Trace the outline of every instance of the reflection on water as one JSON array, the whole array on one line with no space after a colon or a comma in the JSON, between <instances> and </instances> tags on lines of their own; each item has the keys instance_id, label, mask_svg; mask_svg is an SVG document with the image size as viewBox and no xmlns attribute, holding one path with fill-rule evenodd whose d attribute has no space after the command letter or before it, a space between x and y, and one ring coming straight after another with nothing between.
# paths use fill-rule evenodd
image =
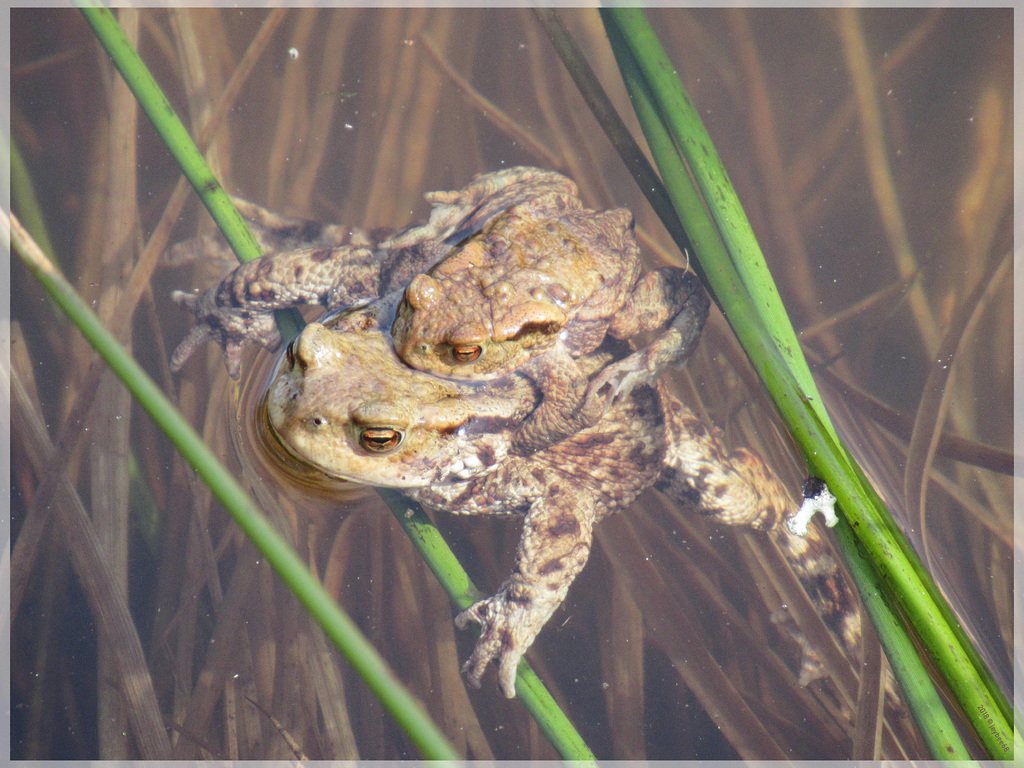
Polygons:
<instances>
[{"instance_id":1,"label":"reflection on water","mask_svg":"<svg viewBox=\"0 0 1024 768\"><path fill-rule=\"evenodd\" d=\"M996 469L1011 444L1011 286L996 270L1011 250L1011 12L1007 10L744 11L664 9L649 14L731 174L841 430L950 597L1002 682L1010 679L1011 617L1011 483ZM195 136L249 52L253 65L209 141L209 156L230 190L280 212L369 227L397 227L423 218L425 190L457 188L478 172L516 163L555 167L576 180L589 207L629 206L650 266L681 259L580 100L530 12L512 9L303 9L286 11L201 9L124 13L123 22ZM12 135L23 155L58 262L107 320L134 319L122 331L134 353L229 464L409 687L422 698L459 751L473 758L555 758L518 703L503 701L487 677L482 691L467 691L457 669L473 645L470 633L455 631L447 599L376 496L305 474L268 447L258 408L275 354L252 356L239 389L228 382L216 350L171 377L166 354L188 329L187 318L168 299L169 290L210 285L215 267L154 267L161 245L207 228L190 193L182 213L165 213L179 174L145 119L137 119L78 13L71 10L12 10ZM311 757L414 757L413 749L146 419L118 402L117 388L103 384L99 404L111 414L64 426L78 396L88 394L90 353L17 264L12 269L13 368L50 432L78 439L65 471L89 512L131 608L158 713L175 757L295 758L277 723ZM771 617L782 606L765 538L712 525L653 494L600 525L591 561L529 656L596 754L603 758L847 758L873 741L854 723L857 683L825 679L799 687L800 647ZM33 438L13 412L12 572L31 575L11 617L12 751L17 758L118 758L145 755L116 686L119 658L96 627L58 534L28 544L44 469L32 463ZM796 489L803 476L725 323L713 315L698 353L672 386L735 446L750 445ZM437 523L482 589L493 589L507 573L520 532L514 522L438 515ZM623 113L629 111L596 12L570 9L560 14ZM742 706L720 712L684 671L691 658L683 636L721 667ZM891 717L880 741L886 758L926 755L905 724ZM14 184L14 212L30 221L27 193Z\"/></svg>"}]
</instances>

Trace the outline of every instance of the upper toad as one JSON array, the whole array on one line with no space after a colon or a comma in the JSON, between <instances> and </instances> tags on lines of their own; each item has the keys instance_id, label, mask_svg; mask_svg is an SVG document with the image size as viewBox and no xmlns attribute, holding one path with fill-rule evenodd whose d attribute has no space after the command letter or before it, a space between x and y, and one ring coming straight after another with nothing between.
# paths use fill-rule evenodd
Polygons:
<instances>
[{"instance_id":1,"label":"upper toad","mask_svg":"<svg viewBox=\"0 0 1024 768\"><path fill-rule=\"evenodd\" d=\"M518 369L533 380L543 393L541 404L516 435L513 451L526 454L595 423L610 400L625 396L634 385L653 380L654 373L676 356L686 330L682 307L693 292L703 290L692 273L671 266L643 274L628 210L596 212L582 208L575 184L559 173L531 168L512 168L479 176L460 191L427 194L433 206L428 222L383 240L364 232L276 218L249 204L245 213L259 223L265 242L293 243L306 230L317 236L320 247L276 252L237 268L200 296L175 291L173 297L197 315L197 325L173 353L172 366L178 370L197 347L210 338L220 341L231 376L238 377L242 342L254 340L270 348L279 342L271 311L304 303L316 303L331 309L384 295L383 306L399 305L391 331L398 354L412 367L455 378L490 379ZM591 382L582 374L575 359L593 350L607 334L620 339L659 329L662 333L649 345L609 366Z\"/></svg>"}]
</instances>

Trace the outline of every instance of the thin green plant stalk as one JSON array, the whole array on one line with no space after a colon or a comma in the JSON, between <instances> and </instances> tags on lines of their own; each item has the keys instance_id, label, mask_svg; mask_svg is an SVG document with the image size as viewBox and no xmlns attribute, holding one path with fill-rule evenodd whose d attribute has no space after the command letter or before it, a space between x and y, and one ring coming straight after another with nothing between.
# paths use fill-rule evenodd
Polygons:
<instances>
[{"instance_id":1,"label":"thin green plant stalk","mask_svg":"<svg viewBox=\"0 0 1024 768\"><path fill-rule=\"evenodd\" d=\"M693 238L699 245L694 266L703 272L700 265L705 264L721 273L715 281L719 284L737 284L739 280L717 231L692 183L674 142L661 120L645 80L615 27L609 26L608 33L633 105L656 162L665 176L668 187L666 191L688 230L700 233ZM903 681L909 705L919 720L930 718L930 725L923 730L931 752L944 755L949 759L966 759L970 756L958 735L950 717L943 707L926 671L898 617L884 597L874 569L867 568L857 552L846 524L840 523L841 529L850 535L840 537L840 544L869 615L889 656L899 668L897 678ZM760 329L752 329L750 333L760 333Z\"/></svg>"},{"instance_id":2,"label":"thin green plant stalk","mask_svg":"<svg viewBox=\"0 0 1024 768\"><path fill-rule=\"evenodd\" d=\"M78 7L138 102L239 260L244 263L261 257L262 253L256 239L205 160L158 84L135 50L110 10L104 7L83 3ZM285 344L299 334L304 322L296 309L275 312L275 320Z\"/></svg>"},{"instance_id":3,"label":"thin green plant stalk","mask_svg":"<svg viewBox=\"0 0 1024 768\"><path fill-rule=\"evenodd\" d=\"M101 6L82 3L79 9L151 122L165 145L200 198L240 261L244 262L261 258L262 252L254 237L195 144L158 84L140 58L110 10Z\"/></svg>"},{"instance_id":4,"label":"thin green plant stalk","mask_svg":"<svg viewBox=\"0 0 1024 768\"><path fill-rule=\"evenodd\" d=\"M419 506L392 489L377 489L379 493L441 584L453 605L461 612L483 597L433 524ZM550 742L566 761L591 763L597 758L525 659L518 664L516 680L516 694Z\"/></svg>"},{"instance_id":5,"label":"thin green plant stalk","mask_svg":"<svg viewBox=\"0 0 1024 768\"><path fill-rule=\"evenodd\" d=\"M53 259L54 253L45 222L28 168L17 143L12 136L10 144L10 181L12 200L12 209L16 209L28 232L30 232L42 250L49 258Z\"/></svg>"},{"instance_id":6,"label":"thin green plant stalk","mask_svg":"<svg viewBox=\"0 0 1024 768\"><path fill-rule=\"evenodd\" d=\"M690 263L707 283L701 264L719 265L726 274L724 282L738 283L740 278L733 269L724 245L699 196L689 179L689 174L670 135L661 121L645 81L615 27L608 30L624 81L654 159L672 188L667 190L659 180L656 187L637 178L648 198L664 195L664 202L654 206L660 217L678 225L683 217L685 231L694 234L699 258ZM944 720L924 733L933 754L943 754L952 759L968 759L969 755L959 738L949 716L945 711L909 638L890 606L881 596L874 572L857 556L850 566L860 592L866 596L865 603L874 624L884 627L887 655L904 665L900 678L924 682L923 691L912 685L908 698L913 711L935 711ZM584 59L564 29L549 18L554 12L538 12L564 63L579 88L591 91L600 87ZM606 104L602 111L594 110L595 116L622 155L623 141L614 139L616 120L610 131L605 118L611 104ZM628 168L635 164L635 158L630 151L622 157ZM603 93L586 97L588 105L604 100ZM847 536L845 552L856 554ZM676 244L683 250L690 244L688 238ZM673 235L681 226L668 229Z\"/></svg>"},{"instance_id":7,"label":"thin green plant stalk","mask_svg":"<svg viewBox=\"0 0 1024 768\"><path fill-rule=\"evenodd\" d=\"M3 229L10 227L11 241L25 265L115 373L197 473L287 586L291 589L328 636L399 724L422 755L428 759L459 760L457 754L417 700L406 691L371 644L325 591L291 547L262 515L241 486L179 413L157 385L107 330L72 287L46 258L13 216L9 222L4 215L0 220Z\"/></svg>"},{"instance_id":8,"label":"thin green plant stalk","mask_svg":"<svg viewBox=\"0 0 1024 768\"><path fill-rule=\"evenodd\" d=\"M905 627L885 596L873 567L858 549L853 531L847 522L841 519L834 529L848 569L885 652L887 660L903 691L907 703L932 756L936 759L961 761L970 760L971 756L960 736Z\"/></svg>"},{"instance_id":9,"label":"thin green plant stalk","mask_svg":"<svg viewBox=\"0 0 1024 768\"><path fill-rule=\"evenodd\" d=\"M212 172L168 101L108 9L89 6L80 9L184 173L203 201L241 263L262 256L250 231ZM594 755L534 672L523 661L517 677L517 695L565 760L593 761ZM427 517L411 518L389 502L396 517L459 610L466 608L465 597L456 601L455 595L468 595L476 592L464 570ZM295 310L291 313L275 313L282 339L293 339L302 328L302 317Z\"/></svg>"},{"instance_id":10,"label":"thin green plant stalk","mask_svg":"<svg viewBox=\"0 0 1024 768\"><path fill-rule=\"evenodd\" d=\"M1007 758L1017 737L1008 723L1009 705L934 584L862 472L843 447L825 411L793 331L748 222L709 137L658 40L641 12L633 9L603 9L602 16L608 29L614 29L633 57L653 97L661 121L684 156L728 250L738 282L720 281L707 263L703 265L732 325L814 473L822 477L838 500L861 546L947 681L987 751L994 757Z\"/></svg>"},{"instance_id":11,"label":"thin green plant stalk","mask_svg":"<svg viewBox=\"0 0 1024 768\"><path fill-rule=\"evenodd\" d=\"M784 358L804 391L816 395L816 387L802 354L796 334L789 322L777 290L741 204L699 116L642 11L635 9L604 9L601 14L607 26L615 26L621 42L629 48L643 77L649 85L656 107L694 178L741 282L742 291L732 290L738 301L749 302L764 327L770 331L772 345ZM818 402L813 406L827 420L823 405Z\"/></svg>"}]
</instances>

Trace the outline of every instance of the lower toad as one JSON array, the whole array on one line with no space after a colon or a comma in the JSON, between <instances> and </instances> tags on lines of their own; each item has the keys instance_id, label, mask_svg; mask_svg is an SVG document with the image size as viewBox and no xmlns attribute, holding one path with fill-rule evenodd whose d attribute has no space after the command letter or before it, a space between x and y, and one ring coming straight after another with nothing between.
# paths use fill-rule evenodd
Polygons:
<instances>
[{"instance_id":1,"label":"lower toad","mask_svg":"<svg viewBox=\"0 0 1024 768\"><path fill-rule=\"evenodd\" d=\"M855 644L860 620L851 603L836 607L836 596L850 595L820 539L794 537L780 523L793 508L789 495L765 465L748 452L726 454L708 429L661 385L642 385L614 404L595 425L527 457L512 451L515 435L541 397L529 378L514 373L483 386L435 377L409 368L390 349L387 334L358 308L324 325L310 324L286 351L266 402L270 425L281 446L295 457L333 477L393 488L430 508L452 513L522 516L523 530L513 571L494 594L456 616L458 627L479 623L482 635L464 669L471 684L478 686L490 660L497 661L499 684L506 696L514 697L517 663L561 602L590 555L593 526L606 516L627 507L641 492L654 486L721 522L767 528L793 560L810 593L833 610L841 637ZM599 351L580 360L589 376L596 375L613 355ZM708 308L699 304L688 309L699 327Z\"/></svg>"}]
</instances>

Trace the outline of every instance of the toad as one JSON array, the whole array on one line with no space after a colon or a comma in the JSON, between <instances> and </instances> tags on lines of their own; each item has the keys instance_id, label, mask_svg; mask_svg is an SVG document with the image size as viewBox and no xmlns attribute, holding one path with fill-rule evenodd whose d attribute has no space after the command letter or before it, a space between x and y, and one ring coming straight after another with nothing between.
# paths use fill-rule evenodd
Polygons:
<instances>
[{"instance_id":1,"label":"toad","mask_svg":"<svg viewBox=\"0 0 1024 768\"><path fill-rule=\"evenodd\" d=\"M423 274L416 275L406 289L391 330L398 355L410 366L436 375L487 380L518 369L536 382L544 395L540 406L515 436L515 451L526 454L594 423L600 414L598 394L611 385L610 394L619 397L642 380L636 373L658 369L657 363L638 367L636 357L607 369L592 383L582 374L574 360L596 348L607 335L622 340L646 331L666 331L647 350L649 356L668 355L681 343L674 324L664 329L674 318L686 323L680 310L692 292L702 290L693 275L673 266L642 273L631 213L623 208L597 212L583 207L575 184L560 174L531 168L518 168L482 177L458 193L433 193L430 200L467 208L480 203L483 180L489 195L506 194L510 205Z\"/></svg>"},{"instance_id":2,"label":"toad","mask_svg":"<svg viewBox=\"0 0 1024 768\"><path fill-rule=\"evenodd\" d=\"M277 220L248 203L244 213L259 223L262 242L287 248L239 267L200 296L178 291L171 296L197 316L197 324L172 355L172 368L178 370L198 347L210 339L220 341L231 376L238 378L243 341L274 347L279 341L271 312L299 304L318 304L331 311L360 299L382 298L382 307L398 307L390 330L399 356L412 367L447 377L486 381L520 369L542 392L542 402L515 436L513 451L525 455L595 423L609 403L640 383L649 383L686 341L687 321L681 307L702 287L692 273L674 266L643 273L633 232L633 216L624 209L596 212L583 207L575 184L563 175L534 168L516 167L478 176L462 190L426 194L433 206L428 222L381 240L366 232L293 220ZM625 355L591 381L583 375L575 359L595 349L607 335L622 340L645 332L659 334L637 353ZM318 238L318 248L289 249L304 231ZM210 240L203 240L200 247L209 252Z\"/></svg>"},{"instance_id":3,"label":"toad","mask_svg":"<svg viewBox=\"0 0 1024 768\"><path fill-rule=\"evenodd\" d=\"M515 372L481 386L469 380L448 380L408 368L396 355L372 308L350 310L324 325L311 323L286 350L265 401L270 428L283 450L331 477L393 488L430 508L457 514L490 514L523 517L523 529L513 570L494 595L476 603L455 618L460 629L477 622L482 633L464 669L468 682L477 688L490 661L497 661L499 686L507 697L515 696L515 676L519 660L565 597L569 587L588 559L595 523L626 506L653 485L724 523L770 528L785 551L793 555L810 594L831 605L848 592L820 539L794 537L780 523L792 508L789 494L765 465L746 451L728 455L701 422L659 383L637 385L629 395L614 402L597 423L525 457L514 452L515 435L543 397L529 377ZM579 359L584 375L595 376L614 354L601 350ZM849 603L840 613L840 633L856 640L860 619ZM694 301L683 309L699 327L707 306Z\"/></svg>"}]
</instances>

